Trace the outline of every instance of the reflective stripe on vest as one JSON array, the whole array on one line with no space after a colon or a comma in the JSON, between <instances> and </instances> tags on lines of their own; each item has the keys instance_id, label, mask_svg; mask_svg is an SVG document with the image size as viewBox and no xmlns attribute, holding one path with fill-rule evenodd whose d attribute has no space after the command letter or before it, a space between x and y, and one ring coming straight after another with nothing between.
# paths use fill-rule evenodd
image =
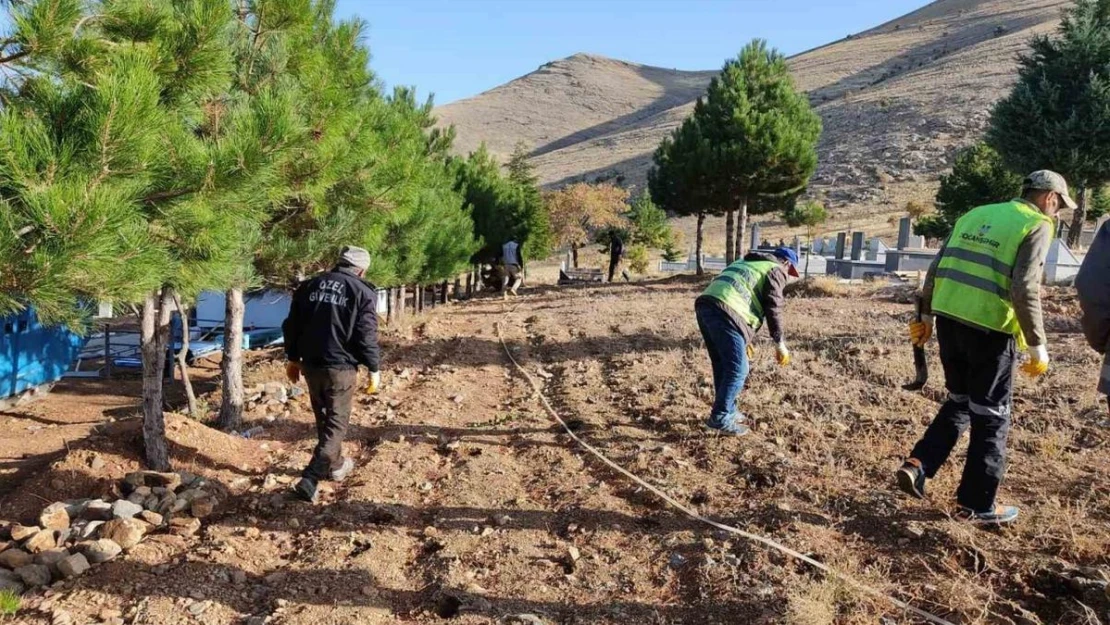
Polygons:
<instances>
[{"instance_id":1,"label":"reflective stripe on vest","mask_svg":"<svg viewBox=\"0 0 1110 625\"><path fill-rule=\"evenodd\" d=\"M738 261L724 270L709 286L703 294L721 302L740 318L754 331L762 326L764 319L764 312L759 297L766 285L769 275L779 265L771 261Z\"/></svg>"},{"instance_id":2,"label":"reflective stripe on vest","mask_svg":"<svg viewBox=\"0 0 1110 625\"><path fill-rule=\"evenodd\" d=\"M1021 245L1033 230L1043 223L1051 223L1051 219L1024 202L1016 200L1006 203L984 206L974 209L957 221L936 271L932 308L936 312L985 328L1014 335L1023 347L1025 341L1011 301L1011 291L1014 264Z\"/></svg>"}]
</instances>

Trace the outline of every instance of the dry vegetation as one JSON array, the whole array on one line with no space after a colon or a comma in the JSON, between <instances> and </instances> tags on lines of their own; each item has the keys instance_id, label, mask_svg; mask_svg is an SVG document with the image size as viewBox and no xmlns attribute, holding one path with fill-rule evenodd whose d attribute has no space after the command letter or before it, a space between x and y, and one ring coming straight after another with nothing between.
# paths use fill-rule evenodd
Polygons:
<instances>
[{"instance_id":1,"label":"dry vegetation","mask_svg":"<svg viewBox=\"0 0 1110 625\"><path fill-rule=\"evenodd\" d=\"M444 308L388 331L386 390L379 399L360 401L348 445L360 462L354 477L311 507L282 497L315 442L305 397L284 406L256 407L248 424L266 427L259 439L237 440L176 416L169 431L177 467L202 473L234 493L195 545L152 540L95 574L28 600L15 623L47 625L59 610L86 624L104 610L117 610L145 625L244 623L252 615L280 625L533 622L502 618L526 613L552 624L915 623L913 618L764 548L690 521L583 453L540 409L528 384L514 373L493 331L500 321L513 351L580 435L629 469L710 517L771 537L955 623L1087 624L1107 621L1110 600L1070 579L1078 567L1110 568L1110 490L1104 471L1110 420L1093 393L1097 360L1068 322L1077 309L1069 293L1055 290L1049 297L1054 365L1046 380L1019 384L1012 462L1002 497L1023 507L1022 522L1002 532L975 530L948 518L963 454L931 484L932 501L911 501L894 491L891 474L943 399L934 351L934 381L922 395L899 390L914 372L903 328L912 313L900 290L853 287L847 298L797 294L788 303L787 332L796 360L790 369L777 368L769 343L761 339L749 388L741 400L756 432L745 440L712 436L700 427L710 400L709 367L690 311L701 281L680 277L663 282L531 291L512 303L489 299ZM52 499L99 493L136 464L137 422L121 407L118 423L101 422L90 436L72 438L52 464L7 478L1 517L18 521ZM94 413L81 407L104 399L77 383L9 417L3 455L17 457L26 424L52 423L62 430ZM280 363L263 358L251 364L248 383L280 379ZM107 461L98 471L90 468L93 453Z\"/></svg>"}]
</instances>

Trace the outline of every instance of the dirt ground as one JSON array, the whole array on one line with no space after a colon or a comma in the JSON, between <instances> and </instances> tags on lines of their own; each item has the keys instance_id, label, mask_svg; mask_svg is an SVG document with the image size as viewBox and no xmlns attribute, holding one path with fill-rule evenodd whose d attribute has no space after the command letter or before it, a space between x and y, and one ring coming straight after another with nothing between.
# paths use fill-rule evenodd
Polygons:
<instances>
[{"instance_id":1,"label":"dirt ground","mask_svg":"<svg viewBox=\"0 0 1110 625\"><path fill-rule=\"evenodd\" d=\"M486 299L444 307L386 330L384 392L357 404L347 449L359 465L347 482L328 486L316 506L290 501L284 495L316 443L306 397L253 407L248 426L261 425L265 433L251 439L228 436L179 415L169 418L174 467L203 474L226 489L221 508L194 542L158 535L84 577L26 597L15 624L106 622L119 611L127 623L321 625L407 623L691 624L772 623L815 624L921 622L790 559L688 519L584 453L542 410L530 386L511 367L494 330L499 323L512 350L577 433L614 460L710 518L770 537L954 623L1086 624L1110 621L1110 599L1068 583L1068 572L1084 566L1090 576L1110 571L1110 487L1104 472L1110 421L1094 392L1099 362L1077 332L1075 303L1062 291L1048 298L1053 369L1043 381L1018 383L1011 463L1002 501L1022 505L1022 521L1005 531L974 530L949 518L963 447L931 487L932 501L909 500L895 491L892 474L944 398L933 344L934 377L924 394L901 391L913 368L904 328L911 312L904 290L855 288L791 298L786 331L796 362L786 370L775 365L771 345L762 337L742 406L753 419L754 434L741 440L711 435L701 427L710 401L710 372L690 308L702 283L684 277L661 282L561 289L536 288L511 302ZM0 415L1 519L15 522L34 515L49 500L105 493L137 462L139 427L133 383L78 382L62 385L48 399ZM248 385L282 379L275 353L255 355L247 371Z\"/></svg>"}]
</instances>

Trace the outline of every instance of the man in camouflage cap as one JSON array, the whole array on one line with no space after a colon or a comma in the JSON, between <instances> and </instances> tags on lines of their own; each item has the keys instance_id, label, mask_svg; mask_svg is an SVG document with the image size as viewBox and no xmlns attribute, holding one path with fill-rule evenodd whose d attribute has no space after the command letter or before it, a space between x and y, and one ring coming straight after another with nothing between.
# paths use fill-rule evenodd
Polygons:
<instances>
[{"instance_id":1,"label":"man in camouflage cap","mask_svg":"<svg viewBox=\"0 0 1110 625\"><path fill-rule=\"evenodd\" d=\"M910 324L911 343L922 348L932 335L934 315L949 398L897 474L900 490L923 499L926 480L934 477L947 460L964 431L971 430L967 459L957 497L957 517L978 524L1002 524L1014 521L1019 514L1016 506L996 506L996 496L1006 468L1006 446L1012 411L1013 372L1019 350L1029 350L1029 359L1020 369L1032 378L1046 374L1049 363L1040 292L1045 261L1055 233L1055 219L1061 208L1076 208L1063 176L1046 170L1031 173L1024 181L1021 197L1007 202L975 208L960 218L929 270L921 294L923 319Z\"/></svg>"}]
</instances>

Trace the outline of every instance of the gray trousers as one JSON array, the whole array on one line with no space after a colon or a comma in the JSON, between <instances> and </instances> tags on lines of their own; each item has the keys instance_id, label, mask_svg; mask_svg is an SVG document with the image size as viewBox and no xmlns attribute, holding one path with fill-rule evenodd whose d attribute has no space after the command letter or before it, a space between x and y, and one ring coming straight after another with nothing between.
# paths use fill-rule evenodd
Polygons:
<instances>
[{"instance_id":1,"label":"gray trousers","mask_svg":"<svg viewBox=\"0 0 1110 625\"><path fill-rule=\"evenodd\" d=\"M342 466L342 444L348 429L357 377L357 369L306 368L302 371L308 387L311 404L315 415L318 438L318 442L310 462L302 476L317 481L331 479L331 473Z\"/></svg>"}]
</instances>

